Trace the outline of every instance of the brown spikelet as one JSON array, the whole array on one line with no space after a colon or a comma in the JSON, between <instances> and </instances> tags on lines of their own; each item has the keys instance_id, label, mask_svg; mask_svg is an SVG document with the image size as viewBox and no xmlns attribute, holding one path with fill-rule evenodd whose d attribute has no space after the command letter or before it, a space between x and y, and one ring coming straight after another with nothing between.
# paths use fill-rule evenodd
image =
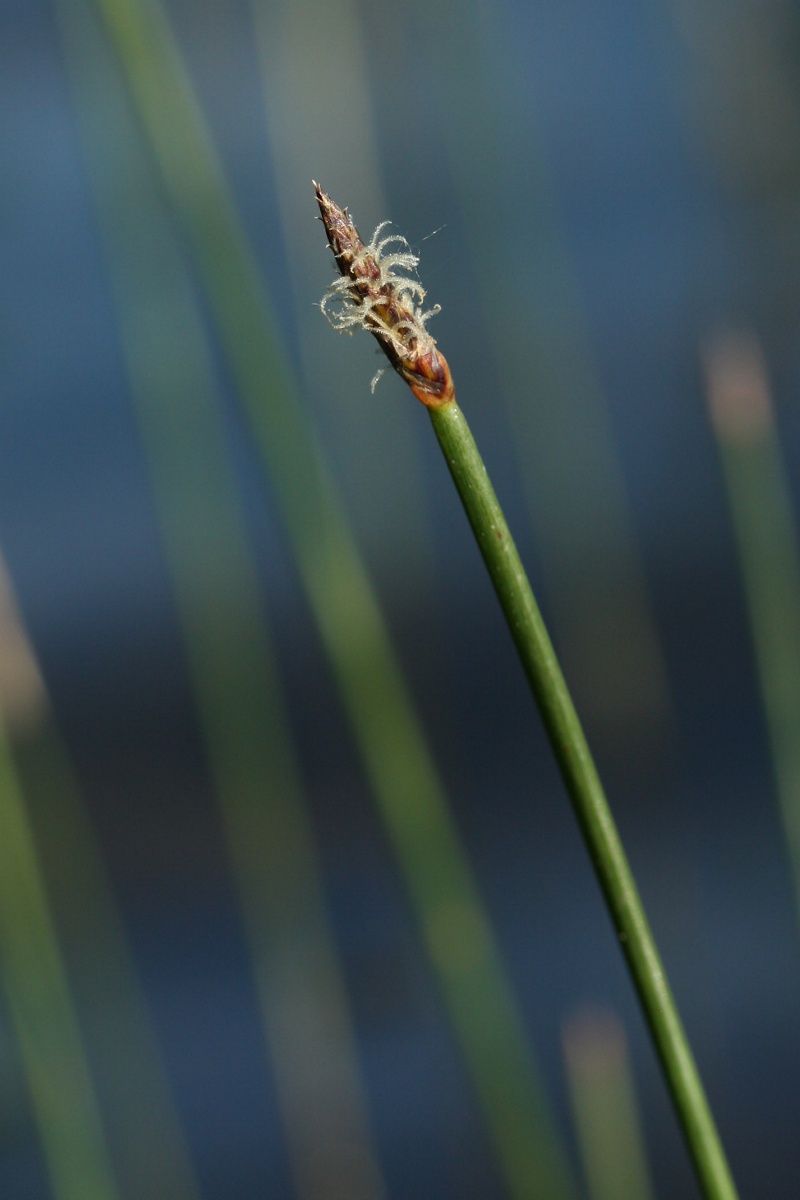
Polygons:
<instances>
[{"instance_id":1,"label":"brown spikelet","mask_svg":"<svg viewBox=\"0 0 800 1200\"><path fill-rule=\"evenodd\" d=\"M392 366L406 381L417 398L428 407L440 407L454 400L454 388L448 364L425 327L427 319L439 311L438 307L425 311L420 308L426 292L418 280L408 274L417 266L418 260L400 235L380 236L388 222L379 225L369 244L365 245L346 210L340 209L319 186L313 183L322 219L341 277L331 285L321 304L322 310L335 328L348 332L362 326L376 337ZM402 247L391 252L386 251L391 244Z\"/></svg>"}]
</instances>

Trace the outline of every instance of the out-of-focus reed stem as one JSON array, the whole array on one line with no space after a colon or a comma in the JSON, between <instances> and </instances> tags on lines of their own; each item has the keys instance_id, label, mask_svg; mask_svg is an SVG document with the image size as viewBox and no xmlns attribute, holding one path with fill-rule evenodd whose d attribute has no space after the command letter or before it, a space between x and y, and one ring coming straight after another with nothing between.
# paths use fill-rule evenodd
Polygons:
<instances>
[{"instance_id":1,"label":"out-of-focus reed stem","mask_svg":"<svg viewBox=\"0 0 800 1200\"><path fill-rule=\"evenodd\" d=\"M708 345L705 360L710 413L719 445L740 560L784 828L793 875L797 915L800 919L800 563L796 523L775 430L766 366L759 345L750 333L731 333Z\"/></svg>"},{"instance_id":2,"label":"out-of-focus reed stem","mask_svg":"<svg viewBox=\"0 0 800 1200\"><path fill-rule=\"evenodd\" d=\"M327 910L312 824L273 663L262 600L226 448L226 437L203 327L184 260L158 197L157 185L128 108L103 72L105 40L80 0L69 0L70 19L76 26L69 41L108 261L116 296L129 384L138 409L198 710L243 917L298 1200L329 1200L346 1194L354 1200L381 1200L384 1190L371 1141L344 982ZM90 72L98 73L107 99L101 114L84 93ZM115 138L126 146L124 179L112 161ZM125 204L125 192L136 194L136 205Z\"/></svg>"},{"instance_id":3,"label":"out-of-focus reed stem","mask_svg":"<svg viewBox=\"0 0 800 1200\"><path fill-rule=\"evenodd\" d=\"M566 1022L563 1031L564 1053L578 1139L590 1200L654 1200L638 1118L636 1101L622 1026L608 1010L588 1010L576 1014Z\"/></svg>"},{"instance_id":4,"label":"out-of-focus reed stem","mask_svg":"<svg viewBox=\"0 0 800 1200\"><path fill-rule=\"evenodd\" d=\"M31 1097L55 1200L118 1200L118 1189L113 1174L70 986L55 929L31 827L5 732L0 722L0 959L5 989Z\"/></svg>"},{"instance_id":5,"label":"out-of-focus reed stem","mask_svg":"<svg viewBox=\"0 0 800 1200\"><path fill-rule=\"evenodd\" d=\"M522 1023L428 746L371 586L318 449L300 413L249 246L238 221L229 191L161 7L124 0L94 0L117 50L171 202L184 225L232 373L277 494L321 639L332 663L374 793L407 882L452 1021L464 1051L511 1196L518 1200L557 1200L573 1193L535 1076Z\"/></svg>"},{"instance_id":6,"label":"out-of-focus reed stem","mask_svg":"<svg viewBox=\"0 0 800 1200\"><path fill-rule=\"evenodd\" d=\"M575 695L593 726L625 747L635 740L657 744L670 724L671 706L662 649L641 561L607 400L603 393L565 224L536 105L536 77L515 33L516 19L489 0L478 0L466 7L458 0L416 1L408 6L394 6L387 19L399 25L395 40L411 61L396 58L400 79L417 71L432 81L444 155L465 225L464 252L481 284L471 292L470 311L477 311L488 374L498 382L494 397L507 411L556 632ZM425 38L404 32L409 7Z\"/></svg>"},{"instance_id":7,"label":"out-of-focus reed stem","mask_svg":"<svg viewBox=\"0 0 800 1200\"><path fill-rule=\"evenodd\" d=\"M627 859L576 712L512 537L467 422L455 401L429 410L430 418L496 592L551 743L636 988L704 1194L711 1200L733 1200L736 1192L706 1098Z\"/></svg>"},{"instance_id":8,"label":"out-of-focus reed stem","mask_svg":"<svg viewBox=\"0 0 800 1200\"><path fill-rule=\"evenodd\" d=\"M4 716L18 786L24 800L41 875L44 880L55 933L69 967L72 1002L77 1012L93 1014L82 1030L83 1050L92 1063L92 1081L103 1115L104 1133L122 1194L136 1196L168 1195L171 1200L195 1200L197 1193L139 983L128 948L99 845L65 749L55 727L36 655L18 612L12 588L0 558L0 708Z\"/></svg>"},{"instance_id":9,"label":"out-of-focus reed stem","mask_svg":"<svg viewBox=\"0 0 800 1200\"><path fill-rule=\"evenodd\" d=\"M60 939L73 966L73 991L79 1011L93 1011L96 1017L86 1031L87 1046L93 1053L94 1073L122 1194L148 1196L163 1192L172 1200L196 1200L198 1191L144 997L98 842L62 741L50 718L39 729L14 738L13 756L26 799Z\"/></svg>"}]
</instances>

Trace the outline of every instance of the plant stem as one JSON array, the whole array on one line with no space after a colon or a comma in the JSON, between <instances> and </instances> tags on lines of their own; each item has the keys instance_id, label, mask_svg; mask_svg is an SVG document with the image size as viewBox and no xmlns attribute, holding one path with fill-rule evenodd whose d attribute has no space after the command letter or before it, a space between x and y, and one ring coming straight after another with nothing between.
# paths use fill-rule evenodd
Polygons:
<instances>
[{"instance_id":1,"label":"plant stem","mask_svg":"<svg viewBox=\"0 0 800 1200\"><path fill-rule=\"evenodd\" d=\"M573 1014L563 1028L563 1046L578 1143L590 1200L654 1200L647 1161L623 1027L609 1010L589 1009Z\"/></svg>"},{"instance_id":2,"label":"plant stem","mask_svg":"<svg viewBox=\"0 0 800 1200\"><path fill-rule=\"evenodd\" d=\"M721 336L705 351L707 383L712 424L718 440L742 576L784 830L793 876L796 914L800 919L800 607L800 558L791 494L782 460L766 366L760 347L751 334L742 331Z\"/></svg>"},{"instance_id":3,"label":"plant stem","mask_svg":"<svg viewBox=\"0 0 800 1200\"><path fill-rule=\"evenodd\" d=\"M630 869L583 731L526 575L480 454L462 412L455 402L429 410L431 421L485 562L544 723L642 1005L704 1195L711 1200L735 1200L736 1191L692 1055Z\"/></svg>"},{"instance_id":4,"label":"plant stem","mask_svg":"<svg viewBox=\"0 0 800 1200\"><path fill-rule=\"evenodd\" d=\"M451 1021L471 1074L512 1200L566 1200L575 1194L526 1039L524 1024L437 769L374 592L321 453L302 414L245 233L161 3L126 0L93 0L116 49L169 199L184 228L217 332L279 502L323 647L330 660L381 816L402 870Z\"/></svg>"},{"instance_id":5,"label":"plant stem","mask_svg":"<svg viewBox=\"0 0 800 1200\"><path fill-rule=\"evenodd\" d=\"M27 809L4 724L0 720L0 969L4 990L37 1125L54 1200L120 1200L75 1004Z\"/></svg>"},{"instance_id":6,"label":"plant stem","mask_svg":"<svg viewBox=\"0 0 800 1200\"><path fill-rule=\"evenodd\" d=\"M218 808L256 992L295 1200L382 1200L385 1194L371 1133L346 982L329 911L321 863L301 765L293 742L262 596L228 448L215 373L189 269L164 207L158 180L97 18L87 0L59 0L67 58L84 135L100 231L117 308L122 354L130 396L137 411L167 568L172 584L197 719ZM114 143L126 146L124 170L110 151ZM98 87L107 98L101 110L90 101ZM136 205L120 203L122 192L136 195ZM131 1195L168 1194L152 1187ZM162 105L162 126L169 125L168 107Z\"/></svg>"}]
</instances>

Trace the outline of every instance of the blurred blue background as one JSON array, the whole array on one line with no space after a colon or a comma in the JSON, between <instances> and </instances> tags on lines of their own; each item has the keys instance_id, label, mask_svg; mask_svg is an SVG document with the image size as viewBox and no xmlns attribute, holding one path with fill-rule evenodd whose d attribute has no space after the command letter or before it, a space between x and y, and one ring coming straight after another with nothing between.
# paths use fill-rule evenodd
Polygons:
<instances>
[{"instance_id":1,"label":"blurred blue background","mask_svg":"<svg viewBox=\"0 0 800 1200\"><path fill-rule=\"evenodd\" d=\"M562 1050L563 1024L586 1005L611 1009L624 1024L657 1196L697 1196L675 1120L575 823L424 411L393 376L368 387L379 362L369 338L336 338L316 306L333 272L310 186L312 177L351 211L364 236L389 217L421 256L420 276L441 313L432 322L576 693L743 1196L794 1197L799 1166L794 1116L800 1103L800 962L792 880L722 464L706 403L703 349L721 332L752 331L762 349L793 512L799 487L800 13L788 0L425 3L172 0L165 13L233 198L305 430L321 446L387 620L485 903L571 1159L576 1160ZM126 73L149 52L125 33L126 7L152 16L151 5L4 0L0 13L2 397L0 408L0 545L34 658L4 683L6 725L35 765L43 727L59 730L59 762L81 796L106 867L202 1197L296 1195L221 816L185 630L194 612L174 574L185 545L214 628L253 618L237 584L226 523L205 525L217 470L193 463L195 370L205 355L258 619L268 620L279 685L304 784L353 1025L366 1107L388 1196L487 1200L508 1194L317 626L284 493L262 461L205 274ZM23 1200L51 1195L9 1002L0 1009L0 1194ZM114 1146L115 1099L131 1069L123 1023L106 1051L92 1040L117 1003L89 931L63 930L73 988ZM135 396L142 329L165 396L180 393L168 430ZM180 141L182 128L154 87L151 119ZM197 353L177 312L188 295L196 311ZM186 292L173 308L171 255L185 272ZM184 525L163 515L174 500Z\"/></svg>"}]
</instances>

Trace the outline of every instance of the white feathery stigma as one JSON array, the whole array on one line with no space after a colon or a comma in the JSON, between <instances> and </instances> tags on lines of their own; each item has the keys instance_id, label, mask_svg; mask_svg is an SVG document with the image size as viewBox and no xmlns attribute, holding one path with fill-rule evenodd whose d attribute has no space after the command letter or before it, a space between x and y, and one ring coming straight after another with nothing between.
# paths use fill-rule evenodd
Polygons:
<instances>
[{"instance_id":1,"label":"white feathery stigma","mask_svg":"<svg viewBox=\"0 0 800 1200\"><path fill-rule=\"evenodd\" d=\"M339 277L330 284L319 306L332 327L341 332L350 333L361 327L391 343L401 355L407 353L410 344L423 353L435 346L435 340L426 329L426 321L441 310L439 305L423 311L422 306L426 292L419 280L409 274L415 270L419 262L418 256L412 252L406 239L398 234L380 235L390 222L384 221L376 229L371 240L353 258L348 275ZM389 303L401 306L408 314L406 320L387 322L387 307ZM400 244L404 249L387 252L387 246ZM378 277L368 274L369 267L378 269ZM372 381L372 390L380 377L382 371Z\"/></svg>"}]
</instances>

